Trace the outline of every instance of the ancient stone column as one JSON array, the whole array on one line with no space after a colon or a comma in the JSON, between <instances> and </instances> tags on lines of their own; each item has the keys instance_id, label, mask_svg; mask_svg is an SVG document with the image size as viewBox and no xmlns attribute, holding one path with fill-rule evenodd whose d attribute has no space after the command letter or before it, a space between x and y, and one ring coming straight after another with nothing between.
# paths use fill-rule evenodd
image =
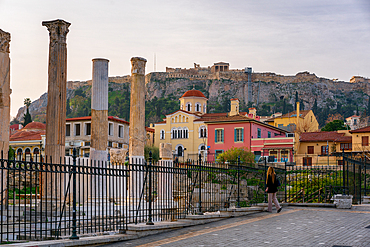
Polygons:
<instances>
[{"instance_id":1,"label":"ancient stone column","mask_svg":"<svg viewBox=\"0 0 370 247\"><path fill-rule=\"evenodd\" d=\"M56 163L63 162L65 153L66 103L67 62L67 52L66 37L69 30L70 23L59 19L57 20L41 22L48 29L50 38L49 49L48 82L48 99L46 119L46 137L45 154L47 158L47 162L51 162ZM47 176L43 177L43 196L47 196L51 200L57 196L57 192L60 187L61 181L57 181L57 176L53 176L49 173Z\"/></svg>"},{"instance_id":2,"label":"ancient stone column","mask_svg":"<svg viewBox=\"0 0 370 247\"><path fill-rule=\"evenodd\" d=\"M158 204L167 209L174 208L178 206L173 200L173 179L174 173L170 172L173 167L172 144L170 143L160 143L159 152L160 150L160 156L161 160L159 162L159 166L164 167L159 174L158 179ZM170 214L170 212L166 212L166 214Z\"/></svg>"},{"instance_id":3,"label":"ancient stone column","mask_svg":"<svg viewBox=\"0 0 370 247\"><path fill-rule=\"evenodd\" d=\"M132 69L131 67L131 85L130 118L129 141L129 156L130 164L144 164L144 147L146 139L145 120L145 94L146 90L145 85L145 65L147 60L143 58L139 57L133 57L131 60ZM132 171L130 175L130 196L133 201L137 201L141 193L144 180L143 175L144 171Z\"/></svg>"},{"instance_id":4,"label":"ancient stone column","mask_svg":"<svg viewBox=\"0 0 370 247\"><path fill-rule=\"evenodd\" d=\"M10 60L9 53L10 33L5 32L0 29L0 157L2 151L3 158L7 160L8 156L9 141L10 109L10 96L11 92L10 85ZM0 170L0 178L1 182L0 186L0 195L2 194L0 205L5 205L6 193L1 193L7 189L7 172L4 170Z\"/></svg>"},{"instance_id":5,"label":"ancient stone column","mask_svg":"<svg viewBox=\"0 0 370 247\"><path fill-rule=\"evenodd\" d=\"M53 163L59 162L61 158L64 158L65 152L65 136L66 114L66 93L67 71L67 50L66 37L69 30L70 23L57 19L59 20L47 21L42 22L42 25L47 27L50 39L49 50L48 82L48 99L46 121L46 139L45 154L47 157L52 159Z\"/></svg>"},{"instance_id":6,"label":"ancient stone column","mask_svg":"<svg viewBox=\"0 0 370 247\"><path fill-rule=\"evenodd\" d=\"M109 60L98 58L93 60L92 83L91 114L91 142L90 155L91 165L97 167L106 167L108 154L107 147L108 149L108 66ZM93 177L92 196L91 200L97 202L102 202L103 198L106 198L106 178L99 176Z\"/></svg>"},{"instance_id":7,"label":"ancient stone column","mask_svg":"<svg viewBox=\"0 0 370 247\"><path fill-rule=\"evenodd\" d=\"M10 96L11 92L10 85L10 61L9 52L10 34L0 29L0 123L1 121L0 128L0 152L3 151L3 156L6 160L8 158L9 138L10 111Z\"/></svg>"}]
</instances>

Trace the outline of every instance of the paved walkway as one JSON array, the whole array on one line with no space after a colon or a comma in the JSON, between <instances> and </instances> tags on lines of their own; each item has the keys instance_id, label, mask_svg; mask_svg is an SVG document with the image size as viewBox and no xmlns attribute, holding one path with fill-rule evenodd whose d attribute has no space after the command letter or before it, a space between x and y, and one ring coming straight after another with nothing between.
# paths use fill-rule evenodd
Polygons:
<instances>
[{"instance_id":1,"label":"paved walkway","mask_svg":"<svg viewBox=\"0 0 370 247\"><path fill-rule=\"evenodd\" d=\"M228 219L204 225L200 225L142 238L135 240L117 243L103 246L213 246L320 246L370 246L370 205L366 206L356 206L350 210L346 210L326 208L317 208L285 207L280 214L272 213L258 213L242 217Z\"/></svg>"}]
</instances>

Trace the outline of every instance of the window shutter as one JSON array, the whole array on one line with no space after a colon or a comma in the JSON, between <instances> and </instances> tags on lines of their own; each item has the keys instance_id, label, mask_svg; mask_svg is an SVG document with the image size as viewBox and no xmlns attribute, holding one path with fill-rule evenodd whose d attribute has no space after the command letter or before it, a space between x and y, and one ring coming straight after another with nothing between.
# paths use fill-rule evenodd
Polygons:
<instances>
[{"instance_id":1,"label":"window shutter","mask_svg":"<svg viewBox=\"0 0 370 247\"><path fill-rule=\"evenodd\" d=\"M217 142L217 130L215 130L215 142Z\"/></svg>"},{"instance_id":2,"label":"window shutter","mask_svg":"<svg viewBox=\"0 0 370 247\"><path fill-rule=\"evenodd\" d=\"M238 141L237 140L237 129L234 128L234 142Z\"/></svg>"},{"instance_id":3,"label":"window shutter","mask_svg":"<svg viewBox=\"0 0 370 247\"><path fill-rule=\"evenodd\" d=\"M221 141L224 142L224 130L222 128L221 133Z\"/></svg>"},{"instance_id":4,"label":"window shutter","mask_svg":"<svg viewBox=\"0 0 370 247\"><path fill-rule=\"evenodd\" d=\"M241 129L242 137L241 136L241 141L244 142L244 129Z\"/></svg>"}]
</instances>

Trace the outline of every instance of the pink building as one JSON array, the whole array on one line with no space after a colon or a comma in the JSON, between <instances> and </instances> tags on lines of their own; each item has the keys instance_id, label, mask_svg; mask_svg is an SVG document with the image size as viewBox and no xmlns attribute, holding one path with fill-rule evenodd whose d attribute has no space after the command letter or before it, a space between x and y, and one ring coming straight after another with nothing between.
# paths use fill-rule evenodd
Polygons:
<instances>
[{"instance_id":1,"label":"pink building","mask_svg":"<svg viewBox=\"0 0 370 247\"><path fill-rule=\"evenodd\" d=\"M206 121L208 132L208 137L207 141L208 147L208 153L217 155L233 147L246 147L252 151L255 154L257 161L260 156L274 156L274 162L288 162L292 161L293 154L292 153L294 141L294 136L287 137L287 131L245 116L231 113L227 116L219 117Z\"/></svg>"}]
</instances>

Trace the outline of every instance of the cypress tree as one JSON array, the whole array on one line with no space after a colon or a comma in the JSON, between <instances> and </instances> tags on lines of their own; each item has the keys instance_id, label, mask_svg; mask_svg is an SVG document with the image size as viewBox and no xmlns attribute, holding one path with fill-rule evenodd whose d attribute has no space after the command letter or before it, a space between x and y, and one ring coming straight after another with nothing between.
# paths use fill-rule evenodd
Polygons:
<instances>
[{"instance_id":1,"label":"cypress tree","mask_svg":"<svg viewBox=\"0 0 370 247\"><path fill-rule=\"evenodd\" d=\"M316 116L318 112L317 99L315 99L313 107L312 106L312 110Z\"/></svg>"},{"instance_id":2,"label":"cypress tree","mask_svg":"<svg viewBox=\"0 0 370 247\"><path fill-rule=\"evenodd\" d=\"M365 112L367 112L367 116L370 116L370 97L368 101L367 111Z\"/></svg>"}]
</instances>

